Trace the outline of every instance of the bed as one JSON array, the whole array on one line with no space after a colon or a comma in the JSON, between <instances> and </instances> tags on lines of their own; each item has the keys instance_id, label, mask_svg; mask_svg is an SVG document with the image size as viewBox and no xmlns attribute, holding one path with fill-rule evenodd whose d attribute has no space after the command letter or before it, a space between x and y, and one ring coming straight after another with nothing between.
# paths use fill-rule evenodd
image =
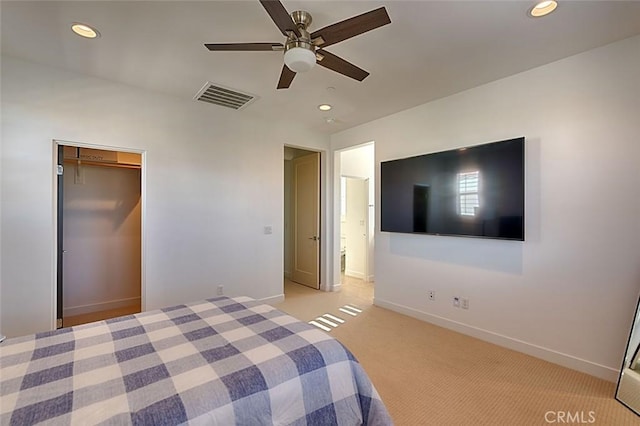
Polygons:
<instances>
[{"instance_id":1,"label":"bed","mask_svg":"<svg viewBox=\"0 0 640 426\"><path fill-rule=\"evenodd\" d=\"M359 363L345 347L327 334L270 306L246 297L233 298L220 297L187 304L8 340L0 344L0 425L25 425L43 422L55 424L130 424L309 425L389 425L391 419L377 392Z\"/></svg>"}]
</instances>

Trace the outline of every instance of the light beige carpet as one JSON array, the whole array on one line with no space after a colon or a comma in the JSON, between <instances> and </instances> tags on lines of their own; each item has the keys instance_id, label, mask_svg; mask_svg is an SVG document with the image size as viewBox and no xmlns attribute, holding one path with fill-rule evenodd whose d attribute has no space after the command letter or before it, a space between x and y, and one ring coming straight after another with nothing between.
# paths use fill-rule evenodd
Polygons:
<instances>
[{"instance_id":1,"label":"light beige carpet","mask_svg":"<svg viewBox=\"0 0 640 426\"><path fill-rule=\"evenodd\" d=\"M363 365L384 401L396 425L547 425L551 424L640 425L640 418L614 399L615 384L436 326L372 305L372 286L357 280L346 280L353 285L346 285L340 293L319 292L290 282L285 283L285 301L276 307L307 322L327 312L345 319L345 323L329 332L348 347ZM364 311L356 317L346 315L337 309L347 302L357 306Z\"/></svg>"}]
</instances>

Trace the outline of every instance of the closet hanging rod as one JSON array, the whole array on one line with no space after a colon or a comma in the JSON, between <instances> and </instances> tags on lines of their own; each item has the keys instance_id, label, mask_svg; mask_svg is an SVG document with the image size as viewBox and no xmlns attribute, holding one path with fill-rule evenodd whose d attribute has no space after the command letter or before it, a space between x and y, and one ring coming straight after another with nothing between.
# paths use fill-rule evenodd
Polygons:
<instances>
[{"instance_id":1,"label":"closet hanging rod","mask_svg":"<svg viewBox=\"0 0 640 426\"><path fill-rule=\"evenodd\" d=\"M141 169L141 165L123 163L105 162L78 159L74 158L68 158L64 159L64 163L70 163L82 165L96 166L109 167L123 168L132 169Z\"/></svg>"}]
</instances>

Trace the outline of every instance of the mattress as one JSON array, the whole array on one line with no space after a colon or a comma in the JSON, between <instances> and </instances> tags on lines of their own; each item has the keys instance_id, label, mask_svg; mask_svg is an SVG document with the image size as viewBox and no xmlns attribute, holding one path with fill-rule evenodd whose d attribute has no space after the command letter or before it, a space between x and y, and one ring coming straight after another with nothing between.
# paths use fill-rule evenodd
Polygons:
<instances>
[{"instance_id":1,"label":"mattress","mask_svg":"<svg viewBox=\"0 0 640 426\"><path fill-rule=\"evenodd\" d=\"M235 298L220 297L187 304L23 337L8 339L0 345L0 425L26 425L44 422L52 424L114 424L325 425L389 425L391 419L375 388L360 364L342 344L325 333L270 306L245 297Z\"/></svg>"}]
</instances>

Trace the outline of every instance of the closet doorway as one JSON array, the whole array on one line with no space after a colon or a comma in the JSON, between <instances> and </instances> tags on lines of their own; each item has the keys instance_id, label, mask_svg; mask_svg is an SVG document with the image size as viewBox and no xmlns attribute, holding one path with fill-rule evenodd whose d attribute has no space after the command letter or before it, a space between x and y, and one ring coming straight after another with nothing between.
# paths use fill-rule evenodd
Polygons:
<instances>
[{"instance_id":1,"label":"closet doorway","mask_svg":"<svg viewBox=\"0 0 640 426\"><path fill-rule=\"evenodd\" d=\"M57 328L66 327L141 312L142 276L142 154L72 146L58 143L58 210L57 297Z\"/></svg>"}]
</instances>

